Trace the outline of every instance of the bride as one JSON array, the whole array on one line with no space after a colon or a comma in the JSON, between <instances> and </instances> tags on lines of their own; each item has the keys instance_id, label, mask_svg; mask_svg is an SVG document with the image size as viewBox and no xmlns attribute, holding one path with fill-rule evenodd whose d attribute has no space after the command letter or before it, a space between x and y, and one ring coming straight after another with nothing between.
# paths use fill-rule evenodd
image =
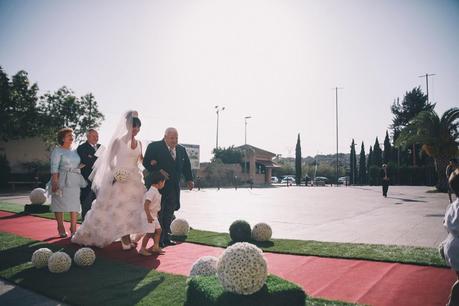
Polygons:
<instances>
[{"instance_id":1,"label":"bride","mask_svg":"<svg viewBox=\"0 0 459 306\"><path fill-rule=\"evenodd\" d=\"M122 118L105 152L99 150L95 155L100 155L93 167L92 177L92 187L97 197L85 219L72 238L72 242L82 245L104 247L121 237L121 243L123 250L128 250L135 246L130 239L130 234L144 233L148 231L148 223L143 208L143 196L146 191L138 164L142 157L141 143L134 138L140 130L141 122L136 111L128 111Z\"/></svg>"}]
</instances>

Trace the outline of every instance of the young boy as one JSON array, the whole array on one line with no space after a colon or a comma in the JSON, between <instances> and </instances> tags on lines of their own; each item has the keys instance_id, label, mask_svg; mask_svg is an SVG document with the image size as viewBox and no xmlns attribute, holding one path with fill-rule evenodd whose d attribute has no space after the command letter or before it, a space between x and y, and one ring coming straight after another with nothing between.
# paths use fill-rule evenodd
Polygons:
<instances>
[{"instance_id":1,"label":"young boy","mask_svg":"<svg viewBox=\"0 0 459 306\"><path fill-rule=\"evenodd\" d=\"M455 201L450 204L445 214L444 225L448 232L448 236L442 243L442 248L439 253L444 257L446 263L456 272L458 280L453 285L451 291L450 299L447 306L459 305L459 169L455 169L449 177L449 185L457 197Z\"/></svg>"},{"instance_id":2,"label":"young boy","mask_svg":"<svg viewBox=\"0 0 459 306\"><path fill-rule=\"evenodd\" d=\"M158 213L161 208L161 195L158 191L163 188L165 184L165 176L159 172L153 172L150 177L152 184L148 191L145 193L144 200L144 208L148 222L148 226L149 230L144 236L142 240L142 244L140 249L138 253L145 256L149 256L155 254L164 254L164 251L159 247L159 243L161 232L161 228L160 224L158 220ZM147 249L146 247L150 238L153 238L154 244L151 248Z\"/></svg>"}]
</instances>

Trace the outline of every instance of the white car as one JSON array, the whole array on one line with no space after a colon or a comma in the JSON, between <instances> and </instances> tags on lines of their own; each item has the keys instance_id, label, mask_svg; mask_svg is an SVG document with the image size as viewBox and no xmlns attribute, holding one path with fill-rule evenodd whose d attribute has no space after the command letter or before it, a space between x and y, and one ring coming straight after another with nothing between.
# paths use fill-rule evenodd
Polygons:
<instances>
[{"instance_id":1,"label":"white car","mask_svg":"<svg viewBox=\"0 0 459 306\"><path fill-rule=\"evenodd\" d=\"M272 178L271 176L271 183L279 183L279 179L277 177L273 176Z\"/></svg>"},{"instance_id":2,"label":"white car","mask_svg":"<svg viewBox=\"0 0 459 306\"><path fill-rule=\"evenodd\" d=\"M287 182L291 184L294 182L295 182L295 177L291 176L284 176L281 181L281 183L287 183Z\"/></svg>"}]
</instances>

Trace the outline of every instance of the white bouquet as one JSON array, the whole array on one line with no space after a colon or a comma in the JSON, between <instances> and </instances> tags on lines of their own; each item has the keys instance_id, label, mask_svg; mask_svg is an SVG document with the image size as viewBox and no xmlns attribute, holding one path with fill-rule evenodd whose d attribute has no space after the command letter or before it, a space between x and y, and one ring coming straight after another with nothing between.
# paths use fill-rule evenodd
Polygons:
<instances>
[{"instance_id":1,"label":"white bouquet","mask_svg":"<svg viewBox=\"0 0 459 306\"><path fill-rule=\"evenodd\" d=\"M197 275L210 276L215 275L217 271L217 264L218 258L213 256L204 256L200 258L193 264L193 265L190 272L190 277L197 276Z\"/></svg>"},{"instance_id":2,"label":"white bouquet","mask_svg":"<svg viewBox=\"0 0 459 306\"><path fill-rule=\"evenodd\" d=\"M190 229L190 227L188 223L185 219L177 218L179 219L175 219L171 224L170 227L172 235L177 236L186 236L188 233Z\"/></svg>"},{"instance_id":3,"label":"white bouquet","mask_svg":"<svg viewBox=\"0 0 459 306\"><path fill-rule=\"evenodd\" d=\"M72 260L71 259L69 255L64 252L56 252L49 257L48 262L48 267L50 272L55 273L60 273L68 271L70 269Z\"/></svg>"},{"instance_id":4,"label":"white bouquet","mask_svg":"<svg viewBox=\"0 0 459 306\"><path fill-rule=\"evenodd\" d=\"M81 248L75 253L74 258L75 263L79 266L90 266L95 262L96 256L94 251L90 248L84 247L85 248Z\"/></svg>"},{"instance_id":5,"label":"white bouquet","mask_svg":"<svg viewBox=\"0 0 459 306\"><path fill-rule=\"evenodd\" d=\"M128 180L129 176L129 171L125 170L127 169L117 168L114 172L114 178L117 182L122 183L126 182Z\"/></svg>"},{"instance_id":6,"label":"white bouquet","mask_svg":"<svg viewBox=\"0 0 459 306\"><path fill-rule=\"evenodd\" d=\"M267 278L267 264L260 249L254 245L246 242L237 243L227 248L219 259L217 265L217 275L219 280L225 291L233 292L237 294L248 295L252 294L260 290L263 286Z\"/></svg>"},{"instance_id":7,"label":"white bouquet","mask_svg":"<svg viewBox=\"0 0 459 306\"><path fill-rule=\"evenodd\" d=\"M33 253L31 260L32 264L37 268L42 268L46 266L47 266L49 257L54 253L49 249L47 248L40 248Z\"/></svg>"},{"instance_id":8,"label":"white bouquet","mask_svg":"<svg viewBox=\"0 0 459 306\"><path fill-rule=\"evenodd\" d=\"M269 241L272 235L272 230L270 226L268 224L264 223L259 223L255 225L252 230L252 239L256 241Z\"/></svg>"}]
</instances>

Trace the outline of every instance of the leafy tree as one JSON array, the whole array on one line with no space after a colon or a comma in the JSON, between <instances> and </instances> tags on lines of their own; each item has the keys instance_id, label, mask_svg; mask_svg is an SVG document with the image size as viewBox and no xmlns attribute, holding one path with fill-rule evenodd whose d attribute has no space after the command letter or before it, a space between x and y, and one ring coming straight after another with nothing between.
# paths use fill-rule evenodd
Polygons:
<instances>
[{"instance_id":1,"label":"leafy tree","mask_svg":"<svg viewBox=\"0 0 459 306\"><path fill-rule=\"evenodd\" d=\"M372 165L374 165L378 167L381 167L382 163L382 151L379 144L378 137L376 137L375 143L373 147L372 158Z\"/></svg>"},{"instance_id":2,"label":"leafy tree","mask_svg":"<svg viewBox=\"0 0 459 306\"><path fill-rule=\"evenodd\" d=\"M295 176L296 185L300 185L301 184L302 172L302 164L301 149L300 138L300 134L298 134L297 142L296 144L296 148L295 153L296 151L295 162L295 168L296 178Z\"/></svg>"},{"instance_id":3,"label":"leafy tree","mask_svg":"<svg viewBox=\"0 0 459 306\"><path fill-rule=\"evenodd\" d=\"M418 86L414 88L411 92L406 92L401 105L398 100L392 104L391 110L394 116L392 122L391 128L395 131L400 131L415 117L422 111L430 111L434 109L435 105L428 102L427 97Z\"/></svg>"},{"instance_id":4,"label":"leafy tree","mask_svg":"<svg viewBox=\"0 0 459 306\"><path fill-rule=\"evenodd\" d=\"M37 107L38 97L38 84L30 84L27 72L21 70L12 77L11 81L0 66L0 105L1 109L0 122L0 135L3 140L14 139L37 135L39 132L39 115Z\"/></svg>"},{"instance_id":5,"label":"leafy tree","mask_svg":"<svg viewBox=\"0 0 459 306\"><path fill-rule=\"evenodd\" d=\"M392 161L392 148L387 129L386 131L386 135L384 141L383 162L387 164L388 162Z\"/></svg>"},{"instance_id":6,"label":"leafy tree","mask_svg":"<svg viewBox=\"0 0 459 306\"><path fill-rule=\"evenodd\" d=\"M415 87L412 91L406 92L401 105L398 100L392 104L391 110L394 116L392 122L391 128L393 129L393 137L395 143L402 129L414 118L422 111L430 111L434 109L435 105L428 102L428 97L421 91L420 87ZM411 148L411 158L409 156L409 152L405 149L399 153L401 161L404 163L410 163L410 159L414 165L420 148L413 144Z\"/></svg>"},{"instance_id":7,"label":"leafy tree","mask_svg":"<svg viewBox=\"0 0 459 306\"><path fill-rule=\"evenodd\" d=\"M350 184L354 184L358 181L357 164L356 159L355 146L354 139L352 139L352 142L350 148L351 148L350 155Z\"/></svg>"},{"instance_id":8,"label":"leafy tree","mask_svg":"<svg viewBox=\"0 0 459 306\"><path fill-rule=\"evenodd\" d=\"M402 131L395 145L405 147L414 144L418 144L422 145L422 149L425 153L433 158L438 177L436 188L440 191L447 192L447 182L445 174L445 170L449 159L458 155L459 133L459 108L451 108L444 113L440 118L436 112L432 110L420 112Z\"/></svg>"},{"instance_id":9,"label":"leafy tree","mask_svg":"<svg viewBox=\"0 0 459 306\"><path fill-rule=\"evenodd\" d=\"M222 161L222 163L226 164L241 163L242 161L242 155L241 151L234 148L234 146L231 146L227 148L215 148L213 151L214 156L212 160L214 161L218 159Z\"/></svg>"},{"instance_id":10,"label":"leafy tree","mask_svg":"<svg viewBox=\"0 0 459 306\"><path fill-rule=\"evenodd\" d=\"M366 158L365 154L364 143L362 142L361 146L361 150L359 156L359 183L362 184L366 184L367 180L366 164Z\"/></svg>"},{"instance_id":11,"label":"leafy tree","mask_svg":"<svg viewBox=\"0 0 459 306\"><path fill-rule=\"evenodd\" d=\"M72 128L77 139L81 139L89 128L97 128L105 117L98 110L98 106L92 94L88 94L78 99L74 94L73 91L64 86L53 93L46 93L42 98L40 105L43 122L42 137L49 143L55 143L55 135L57 130L63 127L68 127Z\"/></svg>"}]
</instances>

